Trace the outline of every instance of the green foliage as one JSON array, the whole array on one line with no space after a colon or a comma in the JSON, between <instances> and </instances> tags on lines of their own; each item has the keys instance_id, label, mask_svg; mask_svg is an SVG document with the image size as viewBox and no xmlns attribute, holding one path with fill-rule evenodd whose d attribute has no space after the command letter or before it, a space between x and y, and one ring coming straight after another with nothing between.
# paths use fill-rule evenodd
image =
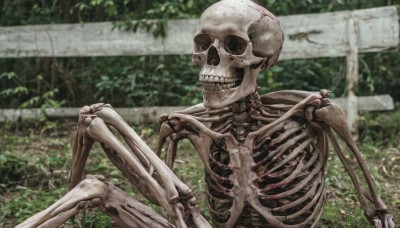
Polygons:
<instances>
[{"instance_id":1,"label":"green foliage","mask_svg":"<svg viewBox=\"0 0 400 228\"><path fill-rule=\"evenodd\" d=\"M35 80L29 80L21 76L14 72L4 72L0 74L0 79L6 86L5 90L0 91L0 98L4 101L8 102L11 104L19 105L16 107L23 108L39 107L42 108L57 108L62 106L65 102L65 100L55 99L56 96L59 91L57 88L42 89L42 86L47 84L42 75L37 75ZM32 87L32 84L36 84L36 88ZM22 104L20 100L24 100Z\"/></svg>"},{"instance_id":2,"label":"green foliage","mask_svg":"<svg viewBox=\"0 0 400 228\"><path fill-rule=\"evenodd\" d=\"M270 69L269 71L261 72L258 78L258 84L260 85L262 94L268 92L285 89L291 89L311 91L319 91L322 87L331 91L333 96L341 96L345 94L345 68L343 64L343 58L337 58L333 59L327 58L320 58L322 59L308 60L296 60L280 62L280 63ZM289 68L296 69L288 72ZM337 69L334 71L331 69Z\"/></svg>"},{"instance_id":3,"label":"green foliage","mask_svg":"<svg viewBox=\"0 0 400 228\"><path fill-rule=\"evenodd\" d=\"M400 112L398 109L397 111L384 113L366 113L361 117L359 122L360 136L361 140L366 141L373 142L377 142L384 146L390 146L399 145L400 139Z\"/></svg>"},{"instance_id":4,"label":"green foliage","mask_svg":"<svg viewBox=\"0 0 400 228\"><path fill-rule=\"evenodd\" d=\"M7 188L9 187L9 183L14 183L19 180L25 175L24 171L26 170L27 162L26 160L22 159L14 154L13 154L8 151L5 151L0 154L0 172L2 175L2 180L0 184L0 192L2 192Z\"/></svg>"},{"instance_id":5,"label":"green foliage","mask_svg":"<svg viewBox=\"0 0 400 228\"><path fill-rule=\"evenodd\" d=\"M355 202L355 195L353 195L351 199L347 198L341 199L336 199L333 196L330 201L329 200L325 206L325 211L321 219L321 223L318 227L326 228L337 227L345 227L360 228L371 227L368 221L364 215L363 212ZM334 192L336 193L340 191Z\"/></svg>"},{"instance_id":6,"label":"green foliage","mask_svg":"<svg viewBox=\"0 0 400 228\"><path fill-rule=\"evenodd\" d=\"M58 11L63 9L58 8L57 1L41 1L19 0L5 0L0 2L0 7L1 11L0 18L0 25L2 26L19 25L38 24L55 23L60 22Z\"/></svg>"},{"instance_id":7,"label":"green foliage","mask_svg":"<svg viewBox=\"0 0 400 228\"><path fill-rule=\"evenodd\" d=\"M77 82L84 87L86 84L96 84L90 89L86 89L85 94L89 97L80 97L91 103L100 101L113 104L115 106L146 106L157 105L161 106L170 105L180 105L195 104L201 101L200 86L198 80L198 69L192 68L189 63L191 58L187 56L178 56L174 58L181 61L173 61L169 58L164 57L146 56L141 57L109 58L103 60L101 65L94 59L89 59L87 64L93 66L85 72L85 74L77 76ZM95 75L96 79L85 75L88 74ZM86 104L84 102L78 104Z\"/></svg>"}]
</instances>

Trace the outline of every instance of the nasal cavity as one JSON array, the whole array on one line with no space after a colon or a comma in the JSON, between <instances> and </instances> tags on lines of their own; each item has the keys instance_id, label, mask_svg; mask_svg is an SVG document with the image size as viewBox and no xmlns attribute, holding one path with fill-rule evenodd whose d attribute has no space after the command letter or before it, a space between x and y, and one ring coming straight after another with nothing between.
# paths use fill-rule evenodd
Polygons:
<instances>
[{"instance_id":1,"label":"nasal cavity","mask_svg":"<svg viewBox=\"0 0 400 228\"><path fill-rule=\"evenodd\" d=\"M220 58L218 54L218 52L214 46L211 46L209 49L207 59L207 64L210 65L217 66L220 62Z\"/></svg>"}]
</instances>

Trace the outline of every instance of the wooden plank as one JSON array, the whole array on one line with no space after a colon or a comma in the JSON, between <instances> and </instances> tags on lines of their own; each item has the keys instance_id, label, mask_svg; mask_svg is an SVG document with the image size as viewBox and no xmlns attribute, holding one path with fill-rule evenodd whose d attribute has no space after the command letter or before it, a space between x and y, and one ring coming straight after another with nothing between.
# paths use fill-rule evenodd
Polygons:
<instances>
[{"instance_id":1,"label":"wooden plank","mask_svg":"<svg viewBox=\"0 0 400 228\"><path fill-rule=\"evenodd\" d=\"M347 11L319 14L297 15L284 17L280 17L281 23L285 32L285 41L282 53L281 60L301 58L336 57L347 55L349 48L348 21L350 17L358 21L358 49L359 53L384 51L397 48L399 41L399 30L398 15L396 7L392 6L390 7L383 7L352 11Z\"/></svg>"},{"instance_id":2,"label":"wooden plank","mask_svg":"<svg viewBox=\"0 0 400 228\"><path fill-rule=\"evenodd\" d=\"M357 107L358 111L387 111L394 110L394 103L393 98L389 95L385 94L387 95L366 96L357 97ZM347 107L347 102L348 104L347 98L334 98L333 100L337 103L346 111Z\"/></svg>"},{"instance_id":3,"label":"wooden plank","mask_svg":"<svg viewBox=\"0 0 400 228\"><path fill-rule=\"evenodd\" d=\"M192 41L196 26L198 20L170 20L168 24L169 32L167 38L163 39L159 38L154 38L152 34L141 30L136 33L114 29L111 22L88 23L82 24L60 24L10 27L0 27L0 57L45 57L54 56L58 57L89 56L122 56L145 55L162 55L191 54Z\"/></svg>"},{"instance_id":4,"label":"wooden plank","mask_svg":"<svg viewBox=\"0 0 400 228\"><path fill-rule=\"evenodd\" d=\"M358 117L357 102L357 97L355 94L354 89L358 83L358 73L359 69L358 54L358 20L357 18L351 17L348 21L348 31L349 49L348 53L346 57L346 70L347 92L347 106L346 104L347 123L350 127L353 133L357 134L357 121Z\"/></svg>"},{"instance_id":5,"label":"wooden plank","mask_svg":"<svg viewBox=\"0 0 400 228\"><path fill-rule=\"evenodd\" d=\"M0 27L0 58L37 57L62 57L85 56L121 56L144 55L188 55L192 53L192 41L197 25L197 18L188 20L170 20L167 27L168 31L166 39L155 38L150 34L142 30L135 33L114 29L111 22L76 24L61 24L26 26ZM375 52L393 49L397 47L399 40L399 27L397 9L393 6L361 10L336 12L332 13L284 16L279 18L285 32L285 41L281 59L310 58L325 57L346 56L348 49L347 20L351 17L355 17L359 22L359 52Z\"/></svg>"},{"instance_id":6,"label":"wooden plank","mask_svg":"<svg viewBox=\"0 0 400 228\"><path fill-rule=\"evenodd\" d=\"M0 122L7 122L5 121L13 122L39 119L41 115L43 115L49 118L73 118L78 119L79 108L76 107L72 108L60 108L54 109L52 108L43 110L39 109L0 109ZM156 122L161 114L185 109L185 106L171 106L161 107L156 106L152 107L126 108L116 108L116 110L127 122L141 123ZM393 99L388 95L378 95L380 96L360 97L358 99L358 111L376 111L393 110L394 106ZM345 110L347 106L347 98L334 98L333 100L341 106Z\"/></svg>"},{"instance_id":7,"label":"wooden plank","mask_svg":"<svg viewBox=\"0 0 400 228\"><path fill-rule=\"evenodd\" d=\"M5 121L13 122L31 120L36 120L43 116L50 118L60 119L63 118L78 118L80 108L76 107L66 107L64 108L50 108L42 110L37 108L35 109L0 109L0 122L7 122ZM155 106L153 107L125 108L116 108L116 110L127 122L141 123L156 122L161 114L175 111L180 110L188 108L184 106Z\"/></svg>"}]
</instances>

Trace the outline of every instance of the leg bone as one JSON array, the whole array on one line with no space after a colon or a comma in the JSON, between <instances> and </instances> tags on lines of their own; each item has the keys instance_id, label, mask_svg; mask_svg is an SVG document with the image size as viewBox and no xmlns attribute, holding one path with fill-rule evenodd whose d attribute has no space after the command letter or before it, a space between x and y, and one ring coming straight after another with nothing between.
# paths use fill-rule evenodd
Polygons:
<instances>
[{"instance_id":1,"label":"leg bone","mask_svg":"<svg viewBox=\"0 0 400 228\"><path fill-rule=\"evenodd\" d=\"M100 198L103 199L105 198L107 192L105 183L101 181L103 178L99 176L92 176L94 177L89 177L83 181L69 192L63 197L51 206L45 210L31 217L16 227L36 227L44 223L51 227L55 227L60 225L66 221L69 217L76 213L77 210L82 206L79 202L87 202L91 200Z\"/></svg>"},{"instance_id":2,"label":"leg bone","mask_svg":"<svg viewBox=\"0 0 400 228\"><path fill-rule=\"evenodd\" d=\"M91 208L98 207L104 213L110 216L116 223L122 227L140 227L144 228L149 227L157 227L170 228L175 227L164 218L145 205L123 193L112 184L104 181L102 176L89 176L82 181L62 198L47 209L33 216L16 227L57 227L62 224L76 213L80 209L87 207Z\"/></svg>"}]
</instances>

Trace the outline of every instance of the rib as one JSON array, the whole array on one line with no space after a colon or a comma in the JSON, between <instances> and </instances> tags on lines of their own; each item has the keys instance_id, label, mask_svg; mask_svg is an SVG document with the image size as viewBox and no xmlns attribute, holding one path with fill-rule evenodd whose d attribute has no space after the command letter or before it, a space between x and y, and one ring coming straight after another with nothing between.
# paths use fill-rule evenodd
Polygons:
<instances>
[{"instance_id":1,"label":"rib","mask_svg":"<svg viewBox=\"0 0 400 228\"><path fill-rule=\"evenodd\" d=\"M285 123L283 121L277 124L272 127L271 128L271 129L267 131L262 135L257 136L257 139L262 138L270 137L272 134L280 130L284 127Z\"/></svg>"},{"instance_id":2,"label":"rib","mask_svg":"<svg viewBox=\"0 0 400 228\"><path fill-rule=\"evenodd\" d=\"M257 137L264 134L264 133L268 131L273 127L277 125L291 117L294 113L302 108L309 102L315 99L318 99L322 97L319 95L312 94L301 101L292 107L292 108L279 118L273 122L263 127L256 131L249 134L249 136L250 138Z\"/></svg>"},{"instance_id":3,"label":"rib","mask_svg":"<svg viewBox=\"0 0 400 228\"><path fill-rule=\"evenodd\" d=\"M217 182L215 182L209 179L210 177L206 175L205 179L206 179L207 184L213 189L218 191L221 192L226 195L230 195L231 193L230 189L226 188L222 186Z\"/></svg>"},{"instance_id":4,"label":"rib","mask_svg":"<svg viewBox=\"0 0 400 228\"><path fill-rule=\"evenodd\" d=\"M295 148L282 162L275 166L270 170L269 171L270 173L275 171L282 167L283 166L288 162L298 156L298 154L302 152L308 145L310 145L313 139L312 138L308 138L310 139L305 140L302 144Z\"/></svg>"},{"instance_id":5,"label":"rib","mask_svg":"<svg viewBox=\"0 0 400 228\"><path fill-rule=\"evenodd\" d=\"M304 188L306 184L308 184L311 180L316 178L315 175L318 174L317 179L321 178L322 174L320 172L322 165L321 163L318 163L318 166L304 179L297 185L293 188L287 191L280 193L272 195L263 195L260 197L267 199L279 199L290 196ZM264 192L266 191L261 191Z\"/></svg>"},{"instance_id":6,"label":"rib","mask_svg":"<svg viewBox=\"0 0 400 228\"><path fill-rule=\"evenodd\" d=\"M221 221L221 217L225 219L222 220L226 220L221 222L222 223L226 223L230 216L230 214L229 210L223 212L219 212L215 210L209 205L208 204L208 209L210 210L213 217L217 217L218 220Z\"/></svg>"},{"instance_id":7,"label":"rib","mask_svg":"<svg viewBox=\"0 0 400 228\"><path fill-rule=\"evenodd\" d=\"M308 136L308 133L304 131L302 133L290 139L281 145L275 150L271 151L265 159L266 160L271 159L272 157L272 162L279 158L280 156L290 148L292 147L301 140Z\"/></svg>"},{"instance_id":8,"label":"rib","mask_svg":"<svg viewBox=\"0 0 400 228\"><path fill-rule=\"evenodd\" d=\"M215 201L218 201L218 203L225 204L227 203L232 204L232 198L230 196L226 195L224 195L228 198L222 199L224 198L219 198L211 193L210 193L209 189L206 189L207 194L207 198L208 197Z\"/></svg>"},{"instance_id":9,"label":"rib","mask_svg":"<svg viewBox=\"0 0 400 228\"><path fill-rule=\"evenodd\" d=\"M287 130L280 135L276 138L271 141L271 145L272 143L273 145L278 143L281 142L286 139L290 136L298 131L303 128L302 126L298 126Z\"/></svg>"},{"instance_id":10,"label":"rib","mask_svg":"<svg viewBox=\"0 0 400 228\"><path fill-rule=\"evenodd\" d=\"M306 220L299 224L291 225L287 225L288 228L295 228L302 227L308 224L309 224L316 214L317 212L318 214L315 220L315 221L312 226L315 226L323 211L322 208L326 200L325 197L326 199L325 189L324 189L321 195L322 195L320 200L318 202L316 207L313 212Z\"/></svg>"},{"instance_id":11,"label":"rib","mask_svg":"<svg viewBox=\"0 0 400 228\"><path fill-rule=\"evenodd\" d=\"M271 178L280 178L292 172L293 171L292 167L288 168L287 168L282 171L284 172L278 173L271 173L267 172L262 175L258 177L259 182L261 182L262 178L266 177Z\"/></svg>"},{"instance_id":12,"label":"rib","mask_svg":"<svg viewBox=\"0 0 400 228\"><path fill-rule=\"evenodd\" d=\"M313 151L313 155L307 163L302 169L302 171L307 170L310 166L314 164L314 162L321 156L319 156L321 152L320 152L318 148L315 148L313 145L314 150ZM325 163L323 163L324 165L325 167ZM324 161L319 161L322 162Z\"/></svg>"},{"instance_id":13,"label":"rib","mask_svg":"<svg viewBox=\"0 0 400 228\"><path fill-rule=\"evenodd\" d=\"M310 210L312 206L314 206L317 202L318 199L320 199L320 196L324 189L324 188L325 187L321 186L318 191L317 194L315 194L312 200L304 207L300 210L295 213L294 213L290 215L281 216L277 216L277 219L282 220L289 220L294 219L303 214L309 210Z\"/></svg>"},{"instance_id":14,"label":"rib","mask_svg":"<svg viewBox=\"0 0 400 228\"><path fill-rule=\"evenodd\" d=\"M305 194L301 197L296 200L285 205L280 207L277 207L270 210L275 211L277 212L280 211L280 212L285 211L298 205L302 203L312 196L316 193L317 186L321 183L321 180L320 180L315 184L308 190L306 194ZM321 186L320 188L322 188Z\"/></svg>"},{"instance_id":15,"label":"rib","mask_svg":"<svg viewBox=\"0 0 400 228\"><path fill-rule=\"evenodd\" d=\"M302 158L301 156L299 163L298 161L296 169L288 176L288 177L277 183L268 185L267 187L262 190L264 191L268 191L288 184L296 178L298 177L298 176L301 172L304 165L302 161L303 161L305 157L305 153L303 153Z\"/></svg>"},{"instance_id":16,"label":"rib","mask_svg":"<svg viewBox=\"0 0 400 228\"><path fill-rule=\"evenodd\" d=\"M220 125L214 129L213 130L215 131L223 134L227 132L232 126L233 121L234 120L230 119L229 120L225 122L226 123Z\"/></svg>"},{"instance_id":17,"label":"rib","mask_svg":"<svg viewBox=\"0 0 400 228\"><path fill-rule=\"evenodd\" d=\"M256 167L260 166L262 164L271 159L270 163L275 161L284 153L290 148L294 146L298 141L302 139L308 135L306 132L302 132L302 133L298 135L293 138L288 140L282 144L276 149L270 152L269 153L264 159L258 162L257 161Z\"/></svg>"},{"instance_id":18,"label":"rib","mask_svg":"<svg viewBox=\"0 0 400 228\"><path fill-rule=\"evenodd\" d=\"M282 115L276 114L272 114L267 111L268 110L272 110L265 107L267 106L263 105L260 109L262 116L268 118L274 118L275 120L281 116Z\"/></svg>"}]
</instances>

